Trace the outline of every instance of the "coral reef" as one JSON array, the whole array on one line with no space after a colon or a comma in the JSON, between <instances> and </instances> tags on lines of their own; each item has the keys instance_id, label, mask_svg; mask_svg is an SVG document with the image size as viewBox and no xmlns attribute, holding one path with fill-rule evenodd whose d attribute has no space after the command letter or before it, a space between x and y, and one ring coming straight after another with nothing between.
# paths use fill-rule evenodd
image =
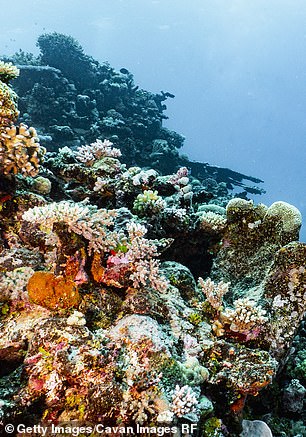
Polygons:
<instances>
[{"instance_id":1,"label":"coral reef","mask_svg":"<svg viewBox=\"0 0 306 437\"><path fill-rule=\"evenodd\" d=\"M166 100L175 96L167 91L155 94L139 88L134 82L133 74L124 68L117 71L107 63L102 64L86 54L80 44L70 36L54 32L41 35L37 43L40 53L37 58L31 54L20 51L5 60L15 62L20 70L20 75L13 83L19 97L20 118L23 123L36 126L42 144L50 150L57 151L59 147L77 147L94 142L97 138L102 141L107 139L119 147L123 155L123 160L130 166L151 167L164 174L176 173L180 167L191 169L192 175L202 181L207 190L199 186L194 194L202 198L214 192L219 199L235 186L240 188L244 195L248 192L260 194L263 190L254 184L262 182L257 178L241 174L228 169L220 168L197 162L192 162L185 156L178 154L185 138L178 133L165 128L162 124L165 118ZM182 172L178 186L186 197L190 197L191 187Z\"/></svg>"},{"instance_id":2,"label":"coral reef","mask_svg":"<svg viewBox=\"0 0 306 437\"><path fill-rule=\"evenodd\" d=\"M32 128L14 126L16 112L2 127L2 166L0 222L0 321L2 334L0 340L0 425L24 423L45 425L77 422L79 426L101 423L110 427L132 427L136 433L139 426L155 428L168 426L182 433L185 426L196 425L190 434L209 436L239 436L249 432L280 433L285 426L291 436L295 429L303 429L305 388L305 358L303 349L297 349L295 356L292 348L305 333L306 244L297 242L301 219L299 211L289 204L278 202L269 207L241 198L232 198L227 189L215 180L197 179L183 164L170 174L126 161L127 145L123 137L123 152L119 147L120 139L103 138L45 153L44 162ZM112 90L113 108L104 121L109 126L121 127L125 119L118 114L121 84L126 83L126 100L133 104L132 94L141 92L133 88L132 76L126 71L116 75L109 66L101 66L85 55L73 39L54 34L40 38L43 60L71 75L80 90L93 73L95 80ZM84 67L83 83L58 54L58 46L76 57L79 68ZM177 137L170 135L157 143L153 134L154 153L167 155L176 149L168 144ZM78 94L79 111L84 110L98 97ZM9 149L17 144L8 133L12 131L22 145L9 160ZM143 130L139 118L132 111L130 123L137 129ZM145 93L142 98L146 101L153 96ZM278 405L272 405L271 399L278 399ZM164 97L155 98L160 106ZM19 166L19 151L24 160ZM15 69L11 66L6 69L13 74Z\"/></svg>"}]
</instances>

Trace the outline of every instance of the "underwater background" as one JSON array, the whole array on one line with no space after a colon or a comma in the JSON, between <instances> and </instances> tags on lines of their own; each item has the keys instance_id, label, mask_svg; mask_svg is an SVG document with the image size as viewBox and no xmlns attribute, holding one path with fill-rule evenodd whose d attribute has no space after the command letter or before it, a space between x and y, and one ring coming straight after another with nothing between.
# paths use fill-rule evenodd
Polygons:
<instances>
[{"instance_id":1,"label":"underwater background","mask_svg":"<svg viewBox=\"0 0 306 437\"><path fill-rule=\"evenodd\" d=\"M306 160L306 3L302 0L258 0L250 2L242 0L193 0L189 2L173 0L90 0L86 2L79 0L59 1L33 0L25 2L18 0L14 2L14 18L2 19L0 37L1 55L10 55L20 49L37 54L36 41L39 34L55 31L71 35L79 41L86 53L101 62L108 61L114 69L126 68L132 73L136 84L152 92L168 91L176 96L167 102L167 117L163 125L185 136L184 152L192 159L227 168L262 179L266 194L253 197L256 202L272 203L281 200L294 204L306 216L305 164ZM303 225L301 232L301 242L306 240L306 231ZM7 4L0 0L4 11Z\"/></svg>"}]
</instances>

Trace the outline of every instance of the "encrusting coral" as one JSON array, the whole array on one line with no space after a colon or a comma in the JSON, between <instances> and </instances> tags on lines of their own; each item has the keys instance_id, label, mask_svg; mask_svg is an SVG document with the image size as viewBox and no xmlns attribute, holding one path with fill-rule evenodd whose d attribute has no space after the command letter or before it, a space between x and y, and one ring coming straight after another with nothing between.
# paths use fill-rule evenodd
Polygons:
<instances>
[{"instance_id":1,"label":"encrusting coral","mask_svg":"<svg viewBox=\"0 0 306 437\"><path fill-rule=\"evenodd\" d=\"M202 435L239 436L245 407L249 418L253 413L248 397L260 397L282 369L296 333L305 313L306 261L306 244L296 242L301 221L297 208L279 201L270 207L239 198L230 199L226 208L202 191L205 201L200 200L201 183L182 166L174 174L162 176L154 169L127 166L119 161L122 152L107 138L73 150L66 147L40 161L40 152L33 128L15 127L12 120L1 128L2 173L4 177L12 176L11 195L7 195L0 210L1 223L0 258L1 283L0 287L1 359L4 364L0 380L0 418L3 424L31 420L38 424L76 421L80 424L104 422L112 426L173 426L178 428L187 423L195 423ZM14 380L6 391L1 388L7 378ZM290 387L304 393L300 383L291 383ZM12 147L16 152L9 163L7 156ZM36 187L41 183L46 186L42 190ZM17 151L17 139L21 145Z\"/></svg>"}]
</instances>

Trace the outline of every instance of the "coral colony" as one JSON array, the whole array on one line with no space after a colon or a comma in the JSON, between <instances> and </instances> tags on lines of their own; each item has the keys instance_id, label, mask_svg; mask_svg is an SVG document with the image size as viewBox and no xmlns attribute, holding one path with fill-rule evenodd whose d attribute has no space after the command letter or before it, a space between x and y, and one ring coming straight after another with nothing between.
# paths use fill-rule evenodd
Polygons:
<instances>
[{"instance_id":1,"label":"coral colony","mask_svg":"<svg viewBox=\"0 0 306 437\"><path fill-rule=\"evenodd\" d=\"M244 175L191 162L176 151L182 137L162 127L164 101L170 94L153 95L134 86L132 75L123 68L119 73L85 55L81 47L71 38L56 33L39 37L40 58L19 51L13 59L21 70L9 62L0 62L0 310L1 336L0 421L5 430L16 435L95 435L106 434L227 436L258 435L305 435L303 422L306 375L306 342L304 318L306 302L306 245L297 241L302 216L295 207L284 202L276 202L269 207L247 200L247 192L261 191L243 184ZM17 96L9 83L14 78L22 109L18 125ZM232 195L233 184L243 189L238 197ZM37 122L37 131L27 124Z\"/></svg>"}]
</instances>

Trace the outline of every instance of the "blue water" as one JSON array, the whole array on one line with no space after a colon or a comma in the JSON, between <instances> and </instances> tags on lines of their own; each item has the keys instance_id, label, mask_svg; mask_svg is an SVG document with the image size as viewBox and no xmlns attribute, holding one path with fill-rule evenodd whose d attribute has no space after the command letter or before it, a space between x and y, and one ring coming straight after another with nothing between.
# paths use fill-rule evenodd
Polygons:
<instances>
[{"instance_id":1,"label":"blue water","mask_svg":"<svg viewBox=\"0 0 306 437\"><path fill-rule=\"evenodd\" d=\"M69 34L79 40L86 52L101 61L107 60L116 68L125 67L134 73L136 83L151 91L170 91L176 95L176 99L168 101L168 127L186 136L184 152L191 158L226 167L264 179L267 194L254 199L269 204L277 200L284 200L297 206L306 219L306 4L303 0L188 0L87 0L55 0L51 2L44 0L14 1L13 12L8 10L6 1L0 0L1 11L7 11L7 19L1 18L0 47L1 54L11 54L20 48L37 53L35 42L40 33L56 31ZM306 241L306 224L300 237Z\"/></svg>"}]
</instances>

